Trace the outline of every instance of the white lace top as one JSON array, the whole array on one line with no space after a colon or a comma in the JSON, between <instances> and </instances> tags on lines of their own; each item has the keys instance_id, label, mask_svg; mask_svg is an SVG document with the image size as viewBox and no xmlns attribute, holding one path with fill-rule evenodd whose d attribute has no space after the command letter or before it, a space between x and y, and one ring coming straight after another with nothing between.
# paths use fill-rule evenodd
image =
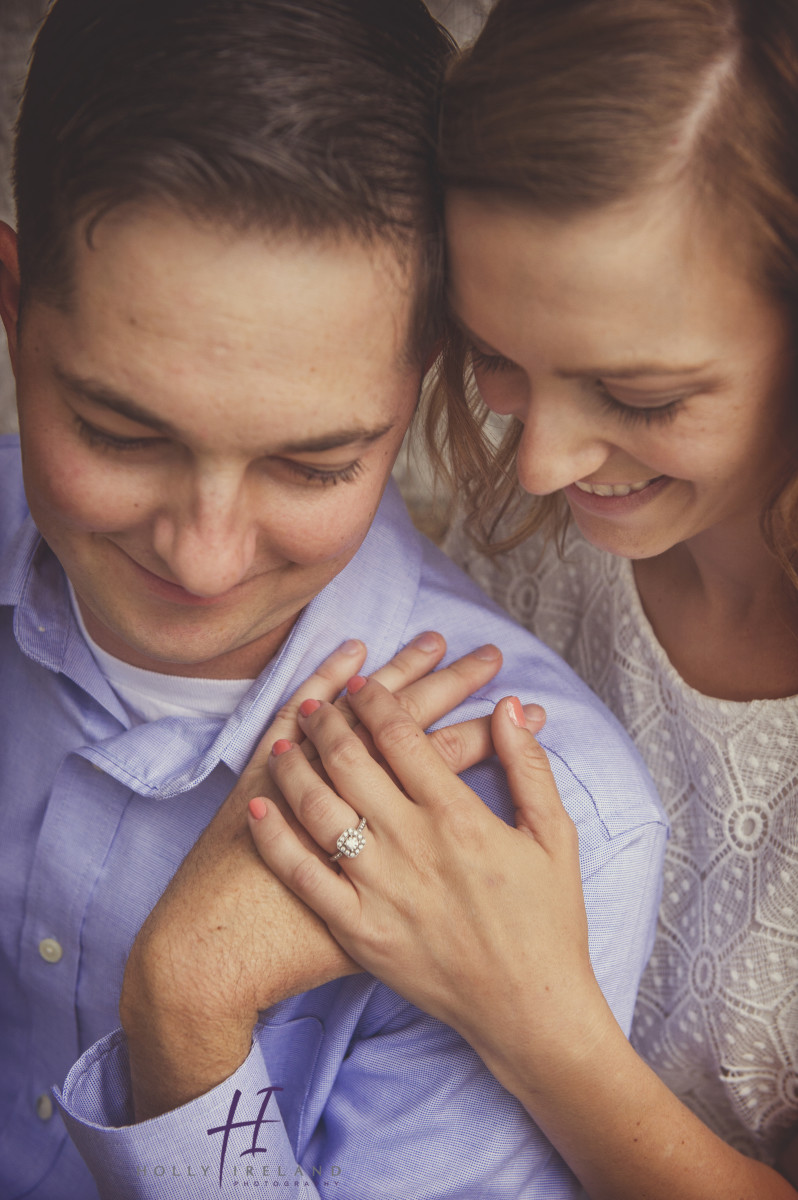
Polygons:
<instances>
[{"instance_id":1,"label":"white lace top","mask_svg":"<svg viewBox=\"0 0 798 1200\"><path fill-rule=\"evenodd\" d=\"M672 824L666 859L663 897L655 949L640 987L632 1043L674 1092L715 1131L742 1152L769 1160L785 1129L798 1123L798 698L735 703L708 697L689 687L671 665L642 610L630 562L599 551L570 530L564 560L535 538L496 560L486 559L457 531L446 548L512 616L557 650L607 704L633 737L656 782Z\"/></svg>"}]
</instances>

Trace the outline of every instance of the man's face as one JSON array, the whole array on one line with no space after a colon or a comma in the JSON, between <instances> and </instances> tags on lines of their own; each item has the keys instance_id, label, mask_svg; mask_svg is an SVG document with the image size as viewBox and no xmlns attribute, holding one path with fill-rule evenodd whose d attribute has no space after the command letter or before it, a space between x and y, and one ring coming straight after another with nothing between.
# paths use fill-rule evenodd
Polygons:
<instances>
[{"instance_id":1,"label":"man's face","mask_svg":"<svg viewBox=\"0 0 798 1200\"><path fill-rule=\"evenodd\" d=\"M65 311L31 297L19 330L5 305L17 385L25 484L32 516L75 587L89 630L103 648L134 665L161 672L209 677L252 677L268 662L303 607L351 560L370 526L418 395L420 372L406 355L414 288L390 247L348 239L300 240L292 235L239 234L193 221L161 207L112 213L98 224L90 248L81 230L75 230L74 289Z\"/></svg>"}]
</instances>

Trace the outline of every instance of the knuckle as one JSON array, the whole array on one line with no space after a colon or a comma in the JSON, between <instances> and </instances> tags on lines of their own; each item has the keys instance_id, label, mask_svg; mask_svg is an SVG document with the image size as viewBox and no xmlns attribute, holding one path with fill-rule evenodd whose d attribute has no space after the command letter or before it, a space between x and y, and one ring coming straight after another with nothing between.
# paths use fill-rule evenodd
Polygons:
<instances>
[{"instance_id":1,"label":"knuckle","mask_svg":"<svg viewBox=\"0 0 798 1200\"><path fill-rule=\"evenodd\" d=\"M435 731L429 736L437 752L448 766L457 772L463 757L463 741L462 734L458 732L454 726L447 726Z\"/></svg>"},{"instance_id":2,"label":"knuckle","mask_svg":"<svg viewBox=\"0 0 798 1200\"><path fill-rule=\"evenodd\" d=\"M419 740L423 735L416 724L412 722L406 714L392 717L385 721L377 731L373 732L374 741L380 751L387 756L397 752L411 751L418 746Z\"/></svg>"},{"instance_id":3,"label":"knuckle","mask_svg":"<svg viewBox=\"0 0 798 1200\"><path fill-rule=\"evenodd\" d=\"M359 738L352 732L347 735L339 737L325 751L323 755L325 766L328 770L345 772L355 768L362 759L362 744Z\"/></svg>"},{"instance_id":4,"label":"knuckle","mask_svg":"<svg viewBox=\"0 0 798 1200\"><path fill-rule=\"evenodd\" d=\"M292 698L279 707L272 722L272 728L278 725L283 725L287 724L296 725L299 703L298 699Z\"/></svg>"},{"instance_id":5,"label":"knuckle","mask_svg":"<svg viewBox=\"0 0 798 1200\"><path fill-rule=\"evenodd\" d=\"M329 789L319 780L317 784L312 784L304 791L299 804L299 817L304 822L324 821L331 813L331 803Z\"/></svg>"},{"instance_id":6,"label":"knuckle","mask_svg":"<svg viewBox=\"0 0 798 1200\"><path fill-rule=\"evenodd\" d=\"M319 873L322 868L319 860L312 855L307 855L299 860L289 873L289 885L302 895L312 895L318 888L320 881Z\"/></svg>"},{"instance_id":7,"label":"knuckle","mask_svg":"<svg viewBox=\"0 0 798 1200\"><path fill-rule=\"evenodd\" d=\"M398 701L409 718L414 722L418 724L423 723L423 712L416 696L412 693L408 693L397 696Z\"/></svg>"}]
</instances>

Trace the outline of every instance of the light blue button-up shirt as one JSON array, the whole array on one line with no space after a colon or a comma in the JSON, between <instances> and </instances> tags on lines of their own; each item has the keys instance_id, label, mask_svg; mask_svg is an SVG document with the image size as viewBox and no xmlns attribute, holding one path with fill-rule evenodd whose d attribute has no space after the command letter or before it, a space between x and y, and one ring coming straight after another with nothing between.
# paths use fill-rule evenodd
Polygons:
<instances>
[{"instance_id":1,"label":"light blue button-up shirt","mask_svg":"<svg viewBox=\"0 0 798 1200\"><path fill-rule=\"evenodd\" d=\"M566 806L578 826L593 961L597 977L621 1025L628 1030L639 976L652 944L666 826L651 783L628 738L596 698L556 656L494 607L465 576L413 530L398 494L391 487L357 557L306 607L285 644L227 720L166 718L132 728L121 704L101 674L71 614L64 573L31 521L22 491L17 440L0 438L0 887L2 919L0 926L0 1196L5 1200L73 1200L228 1196L245 1187L368 1200L425 1198L568 1197L578 1193L574 1179L513 1097L502 1089L458 1036L368 976L348 977L284 1002L262 1015L248 1059L230 1080L175 1113L131 1127L124 1038L115 1027L124 964L135 934L184 856L229 791L274 711L344 637L359 636L369 644L369 671L418 633L431 627L445 633L451 658L489 640L506 654L502 674L448 719L487 714L509 692L544 704L548 713L544 741ZM495 811L512 818L504 776L492 760L467 772L468 781ZM65 1079L62 1104L73 1142L49 1100L51 1087Z\"/></svg>"}]
</instances>

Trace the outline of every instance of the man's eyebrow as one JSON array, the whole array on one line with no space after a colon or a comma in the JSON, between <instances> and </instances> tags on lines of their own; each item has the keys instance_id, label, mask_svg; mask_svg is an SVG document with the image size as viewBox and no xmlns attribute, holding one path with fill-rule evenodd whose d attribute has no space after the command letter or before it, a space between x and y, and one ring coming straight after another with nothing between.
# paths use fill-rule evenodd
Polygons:
<instances>
[{"instance_id":1,"label":"man's eyebrow","mask_svg":"<svg viewBox=\"0 0 798 1200\"><path fill-rule=\"evenodd\" d=\"M178 438L182 436L179 430L173 425L130 398L105 385L93 380L80 378L56 366L55 373L60 382L71 391L97 405L166 435ZM319 453L349 445L367 445L379 440L394 428L393 421L380 426L369 428L360 424L327 433L280 444L267 453Z\"/></svg>"},{"instance_id":2,"label":"man's eyebrow","mask_svg":"<svg viewBox=\"0 0 798 1200\"><path fill-rule=\"evenodd\" d=\"M137 423L149 426L155 430L173 436L178 436L178 430L172 425L136 402L113 389L90 378L82 378L75 376L56 365L54 372L59 381L74 394L88 400L94 404L112 411Z\"/></svg>"},{"instance_id":3,"label":"man's eyebrow","mask_svg":"<svg viewBox=\"0 0 798 1200\"><path fill-rule=\"evenodd\" d=\"M360 426L350 428L337 431L318 437L280 444L276 449L278 453L317 453L353 444L367 445L377 441L383 437L394 428L394 424L390 422L382 426L370 429Z\"/></svg>"}]
</instances>

